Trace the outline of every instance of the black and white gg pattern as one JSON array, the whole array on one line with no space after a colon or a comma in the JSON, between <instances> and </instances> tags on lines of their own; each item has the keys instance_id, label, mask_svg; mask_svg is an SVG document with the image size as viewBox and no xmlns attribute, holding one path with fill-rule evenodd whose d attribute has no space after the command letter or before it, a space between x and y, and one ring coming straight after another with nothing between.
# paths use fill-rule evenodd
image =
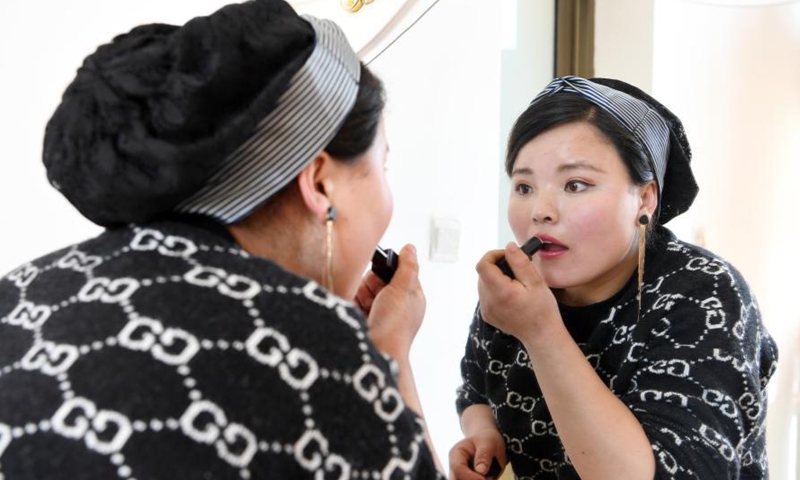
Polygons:
<instances>
[{"instance_id":1,"label":"black and white gg pattern","mask_svg":"<svg viewBox=\"0 0 800 480\"><path fill-rule=\"evenodd\" d=\"M635 275L624 289L612 299L589 307L560 307L566 326L601 379L624 401L641 422L651 442L657 462L657 480L701 479L767 479L767 463L765 445L766 385L775 368L777 357L776 345L763 327L757 306L740 274L730 265L706 251L675 239L670 232L662 228L654 245L648 248L641 318L638 322ZM489 404L504 436L515 473L522 479L579 479L561 443L523 346L515 339L482 322L478 308L472 324L462 365L463 384L458 391L457 406L459 413L473 403Z\"/></svg>"},{"instance_id":2,"label":"black and white gg pattern","mask_svg":"<svg viewBox=\"0 0 800 480\"><path fill-rule=\"evenodd\" d=\"M365 319L357 308L308 280L289 274L267 260L249 256L222 232L170 220L149 226L121 228L26 264L0 279L0 479L220 479L279 478L327 480L370 479L425 479L438 477L418 417L405 407L395 382L391 361L377 352L367 336Z\"/></svg>"}]
</instances>

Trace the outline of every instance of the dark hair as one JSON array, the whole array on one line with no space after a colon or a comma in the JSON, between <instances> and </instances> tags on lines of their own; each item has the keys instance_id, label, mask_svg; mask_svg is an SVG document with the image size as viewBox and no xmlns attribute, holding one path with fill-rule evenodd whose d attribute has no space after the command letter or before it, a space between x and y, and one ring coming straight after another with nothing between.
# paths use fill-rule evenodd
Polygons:
<instances>
[{"instance_id":1,"label":"dark hair","mask_svg":"<svg viewBox=\"0 0 800 480\"><path fill-rule=\"evenodd\" d=\"M361 62L359 87L354 105L334 137L324 149L337 160L345 162L351 162L368 150L373 143L377 134L377 127L385 105L385 92L382 82ZM270 212L269 216L280 209L280 205L286 202L290 196L298 191L297 182L291 181L268 199L260 208L264 212Z\"/></svg>"},{"instance_id":2,"label":"dark hair","mask_svg":"<svg viewBox=\"0 0 800 480\"><path fill-rule=\"evenodd\" d=\"M348 161L357 157L367 151L374 141L377 133L377 127L385 105L385 96L383 83L361 62L359 87L354 106L343 122L340 128L334 137L324 150L337 159Z\"/></svg>"},{"instance_id":3,"label":"dark hair","mask_svg":"<svg viewBox=\"0 0 800 480\"><path fill-rule=\"evenodd\" d=\"M633 182L641 186L655 178L643 146L628 129L609 113L587 100L573 93L564 92L545 97L529 107L518 117L509 135L505 165L506 172L510 177L517 156L522 147L540 134L559 125L575 122L586 122L598 128L607 139L615 148L622 159Z\"/></svg>"}]
</instances>

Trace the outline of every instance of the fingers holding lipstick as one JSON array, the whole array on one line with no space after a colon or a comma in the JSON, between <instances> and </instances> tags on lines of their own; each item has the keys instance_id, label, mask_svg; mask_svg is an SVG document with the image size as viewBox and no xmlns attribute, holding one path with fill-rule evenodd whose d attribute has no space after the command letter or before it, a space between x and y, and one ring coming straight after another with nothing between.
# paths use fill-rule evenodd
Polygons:
<instances>
[{"instance_id":1,"label":"fingers holding lipstick","mask_svg":"<svg viewBox=\"0 0 800 480\"><path fill-rule=\"evenodd\" d=\"M492 250L483 255L475 267L480 279L483 280L503 283L507 283L512 280L504 275L502 273L497 266L497 262L501 260L505 255L505 250Z\"/></svg>"},{"instance_id":2,"label":"fingers holding lipstick","mask_svg":"<svg viewBox=\"0 0 800 480\"><path fill-rule=\"evenodd\" d=\"M499 329L522 340L524 336L536 335L540 327L561 321L557 303L552 293L526 254L516 244L509 244L506 249L488 252L476 266L479 276L478 289L482 316L485 321ZM506 277L495 264L504 255L516 279Z\"/></svg>"},{"instance_id":3,"label":"fingers holding lipstick","mask_svg":"<svg viewBox=\"0 0 800 480\"><path fill-rule=\"evenodd\" d=\"M374 272L368 271L364 276L353 301L363 310L364 314L368 316L375 298L377 295L386 285Z\"/></svg>"},{"instance_id":4,"label":"fingers holding lipstick","mask_svg":"<svg viewBox=\"0 0 800 480\"><path fill-rule=\"evenodd\" d=\"M511 285L515 279L524 285L534 284L542 281L541 277L536 270L528 256L517 245L512 242L507 245L505 250L493 250L486 253L475 267L480 279L498 288ZM498 266L498 262L504 259L514 275L514 278L504 275Z\"/></svg>"},{"instance_id":5,"label":"fingers holding lipstick","mask_svg":"<svg viewBox=\"0 0 800 480\"><path fill-rule=\"evenodd\" d=\"M513 243L509 243L505 250L505 257L515 276L518 281L527 287L535 286L544 282L534 266L530 258L524 253L520 247Z\"/></svg>"},{"instance_id":6,"label":"fingers holding lipstick","mask_svg":"<svg viewBox=\"0 0 800 480\"><path fill-rule=\"evenodd\" d=\"M407 359L409 349L414 338L422 323L426 306L426 301L422 287L419 281L419 266L416 254L416 249L411 245L406 245L400 252L398 269L389 284L381 287L380 292L374 296L368 317L370 336L373 341L380 350L392 356L397 360Z\"/></svg>"}]
</instances>

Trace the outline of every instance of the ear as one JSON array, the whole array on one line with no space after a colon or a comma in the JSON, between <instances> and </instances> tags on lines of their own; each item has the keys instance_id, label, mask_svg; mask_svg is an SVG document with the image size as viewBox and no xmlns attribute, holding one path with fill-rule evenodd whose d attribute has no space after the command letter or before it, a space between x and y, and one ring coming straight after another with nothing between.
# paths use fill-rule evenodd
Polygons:
<instances>
[{"instance_id":1,"label":"ear","mask_svg":"<svg viewBox=\"0 0 800 480\"><path fill-rule=\"evenodd\" d=\"M298 175L297 180L300 194L306 208L322 221L325 217L329 208L332 204L329 196L332 192L333 188L332 174L335 161L327 152L323 151L318 154L316 158L305 167Z\"/></svg>"},{"instance_id":2,"label":"ear","mask_svg":"<svg viewBox=\"0 0 800 480\"><path fill-rule=\"evenodd\" d=\"M651 181L640 187L640 198L641 204L638 218L642 215L646 215L652 219L653 216L658 206L658 193L657 186L655 181Z\"/></svg>"}]
</instances>

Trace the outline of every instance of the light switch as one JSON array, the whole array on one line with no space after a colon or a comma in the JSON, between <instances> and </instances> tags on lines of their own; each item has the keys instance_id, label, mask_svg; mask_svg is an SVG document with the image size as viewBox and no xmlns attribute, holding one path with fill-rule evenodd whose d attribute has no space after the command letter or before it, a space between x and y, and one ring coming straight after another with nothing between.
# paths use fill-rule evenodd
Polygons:
<instances>
[{"instance_id":1,"label":"light switch","mask_svg":"<svg viewBox=\"0 0 800 480\"><path fill-rule=\"evenodd\" d=\"M431 230L429 260L435 262L458 262L458 256L460 237L460 223L458 219L445 217L433 217L431 224Z\"/></svg>"}]
</instances>

